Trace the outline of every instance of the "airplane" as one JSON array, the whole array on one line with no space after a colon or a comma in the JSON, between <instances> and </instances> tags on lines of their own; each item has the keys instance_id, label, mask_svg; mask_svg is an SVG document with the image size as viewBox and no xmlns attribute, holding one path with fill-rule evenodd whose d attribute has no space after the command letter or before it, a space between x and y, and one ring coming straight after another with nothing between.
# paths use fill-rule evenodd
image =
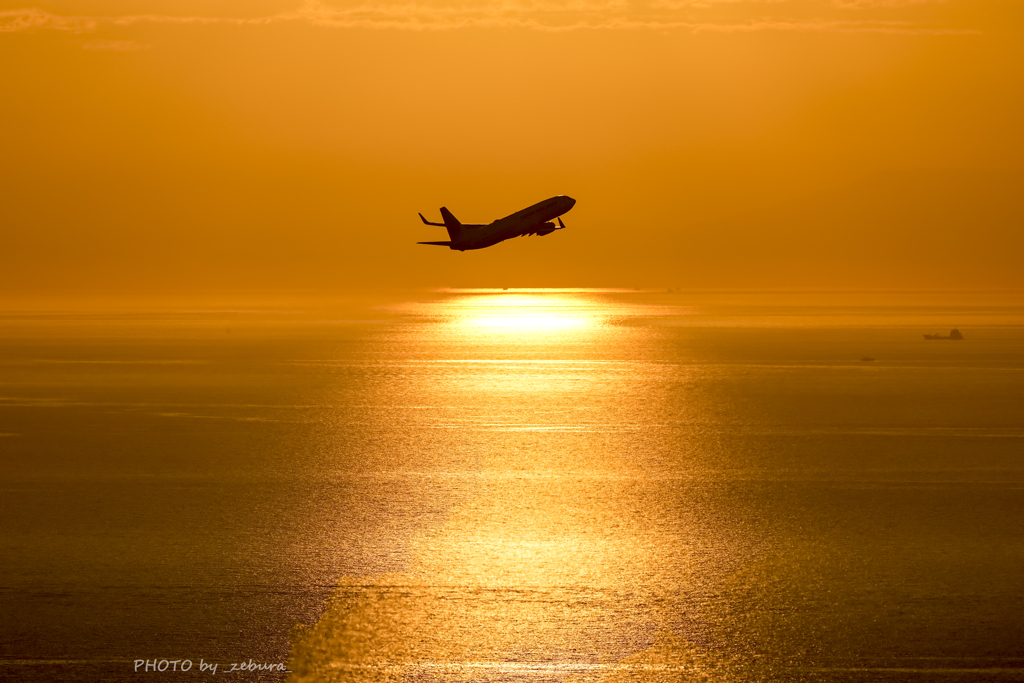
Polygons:
<instances>
[{"instance_id":1,"label":"airplane","mask_svg":"<svg viewBox=\"0 0 1024 683\"><path fill-rule=\"evenodd\" d=\"M571 209L577 201L563 194L548 199L488 224L462 224L444 206L440 210L444 223L429 222L422 214L418 214L425 225L446 227L451 241L417 242L419 244L447 246L452 250L464 251L488 247L510 238L531 235L543 236L565 227L560 217ZM550 221L557 219L557 226Z\"/></svg>"}]
</instances>

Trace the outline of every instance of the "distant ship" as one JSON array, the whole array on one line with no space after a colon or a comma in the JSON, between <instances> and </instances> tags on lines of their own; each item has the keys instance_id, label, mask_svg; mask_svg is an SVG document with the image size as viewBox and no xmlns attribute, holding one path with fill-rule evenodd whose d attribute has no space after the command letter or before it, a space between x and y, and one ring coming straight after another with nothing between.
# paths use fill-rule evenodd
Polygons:
<instances>
[{"instance_id":1,"label":"distant ship","mask_svg":"<svg viewBox=\"0 0 1024 683\"><path fill-rule=\"evenodd\" d=\"M937 335L933 335L925 334L923 339L930 340L962 340L963 337L959 330L953 328L948 336Z\"/></svg>"}]
</instances>

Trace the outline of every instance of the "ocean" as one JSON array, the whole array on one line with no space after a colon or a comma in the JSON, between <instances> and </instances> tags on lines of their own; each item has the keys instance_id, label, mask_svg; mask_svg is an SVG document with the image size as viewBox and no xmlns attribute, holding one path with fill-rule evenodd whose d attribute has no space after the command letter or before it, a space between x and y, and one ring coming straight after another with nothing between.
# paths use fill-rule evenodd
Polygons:
<instances>
[{"instance_id":1,"label":"ocean","mask_svg":"<svg viewBox=\"0 0 1024 683\"><path fill-rule=\"evenodd\" d=\"M4 302L0 315L0 679L38 681L237 680L256 681L1024 681L1024 298L1021 293L669 292L610 290L439 290L329 295L285 294ZM923 340L956 327L964 340Z\"/></svg>"}]
</instances>

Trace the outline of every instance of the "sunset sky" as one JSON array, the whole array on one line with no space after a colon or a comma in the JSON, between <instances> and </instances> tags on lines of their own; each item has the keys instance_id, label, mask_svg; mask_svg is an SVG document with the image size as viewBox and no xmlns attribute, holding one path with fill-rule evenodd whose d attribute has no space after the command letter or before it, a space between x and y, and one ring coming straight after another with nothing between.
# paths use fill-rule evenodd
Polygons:
<instances>
[{"instance_id":1,"label":"sunset sky","mask_svg":"<svg viewBox=\"0 0 1024 683\"><path fill-rule=\"evenodd\" d=\"M368 287L581 286L717 288L970 289L1024 288L1024 3L1017 0L593 0L372 2L257 0L57 0L27 4L2 0L0 4L0 146L0 289L6 292L269 290ZM463 222L488 222L558 193L579 202L564 218L568 230L464 253L414 243L448 238L443 229L420 224L417 211L436 221L442 204Z\"/></svg>"}]
</instances>

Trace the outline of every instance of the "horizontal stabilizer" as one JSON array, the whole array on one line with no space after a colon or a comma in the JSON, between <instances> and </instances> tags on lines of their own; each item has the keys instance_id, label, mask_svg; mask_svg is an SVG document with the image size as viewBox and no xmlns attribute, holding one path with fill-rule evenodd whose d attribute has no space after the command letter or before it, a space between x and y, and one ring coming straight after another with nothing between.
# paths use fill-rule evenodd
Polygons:
<instances>
[{"instance_id":1,"label":"horizontal stabilizer","mask_svg":"<svg viewBox=\"0 0 1024 683\"><path fill-rule=\"evenodd\" d=\"M433 241L431 242L418 242L417 244L433 245L444 246L451 246L451 241Z\"/></svg>"},{"instance_id":2,"label":"horizontal stabilizer","mask_svg":"<svg viewBox=\"0 0 1024 683\"><path fill-rule=\"evenodd\" d=\"M423 223L428 225L444 227L446 223L437 223L428 221L423 215L422 213L418 213Z\"/></svg>"}]
</instances>

